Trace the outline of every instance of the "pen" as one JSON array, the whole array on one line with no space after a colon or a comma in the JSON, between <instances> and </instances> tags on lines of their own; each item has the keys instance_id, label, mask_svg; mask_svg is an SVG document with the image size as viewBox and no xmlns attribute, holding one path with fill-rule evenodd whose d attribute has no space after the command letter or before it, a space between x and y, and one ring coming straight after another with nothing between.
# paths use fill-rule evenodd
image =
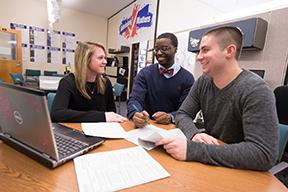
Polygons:
<instances>
[{"instance_id":1,"label":"pen","mask_svg":"<svg viewBox=\"0 0 288 192\"><path fill-rule=\"evenodd\" d=\"M133 107L136 111L137 112L141 112L137 107L135 104L132 105ZM145 120L147 124L151 124L146 120L148 119Z\"/></svg>"}]
</instances>

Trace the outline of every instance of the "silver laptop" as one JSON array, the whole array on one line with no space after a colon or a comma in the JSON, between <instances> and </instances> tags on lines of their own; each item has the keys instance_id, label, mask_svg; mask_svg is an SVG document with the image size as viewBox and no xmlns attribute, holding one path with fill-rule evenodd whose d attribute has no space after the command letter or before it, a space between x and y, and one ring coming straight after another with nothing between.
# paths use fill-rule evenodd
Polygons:
<instances>
[{"instance_id":1,"label":"silver laptop","mask_svg":"<svg viewBox=\"0 0 288 192\"><path fill-rule=\"evenodd\" d=\"M0 83L0 138L5 143L50 168L54 168L98 146L105 141L102 138L86 136L81 132L64 126L59 124L51 123L50 117L47 105L47 100L44 92L28 88L5 83Z\"/></svg>"}]
</instances>

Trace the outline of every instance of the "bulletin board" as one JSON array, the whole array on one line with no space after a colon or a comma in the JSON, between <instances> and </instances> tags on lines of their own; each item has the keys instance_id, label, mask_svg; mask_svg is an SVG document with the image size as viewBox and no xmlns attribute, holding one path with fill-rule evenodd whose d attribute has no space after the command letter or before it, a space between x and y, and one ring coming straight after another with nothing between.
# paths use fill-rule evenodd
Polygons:
<instances>
[{"instance_id":1,"label":"bulletin board","mask_svg":"<svg viewBox=\"0 0 288 192\"><path fill-rule=\"evenodd\" d=\"M48 64L53 65L61 65L61 64L74 66L74 59L75 51L77 43L76 39L76 35L75 33L53 30L45 29L40 27L34 26L30 26L22 24L14 23L10 23L10 28L15 29L21 31L22 37L22 62L25 63Z\"/></svg>"}]
</instances>

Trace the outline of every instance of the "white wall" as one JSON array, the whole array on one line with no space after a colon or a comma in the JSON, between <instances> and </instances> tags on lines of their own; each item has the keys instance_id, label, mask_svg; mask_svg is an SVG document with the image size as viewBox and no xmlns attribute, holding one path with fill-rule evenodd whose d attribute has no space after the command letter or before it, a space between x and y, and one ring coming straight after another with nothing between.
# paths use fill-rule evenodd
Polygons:
<instances>
[{"instance_id":1,"label":"white wall","mask_svg":"<svg viewBox=\"0 0 288 192\"><path fill-rule=\"evenodd\" d=\"M106 48L107 30L107 18L97 16L65 8L61 8L62 11L60 21L54 25L54 29L61 31L72 32L76 34L76 40L83 41L90 41L97 42L103 44ZM28 25L36 26L48 29L48 23L47 8L46 1L42 0L0 0L0 27L10 28L10 24L11 22ZM23 71L26 68L39 69L44 70L56 70L60 73L63 73L65 65L30 63L26 63L28 64L23 64Z\"/></svg>"},{"instance_id":2,"label":"white wall","mask_svg":"<svg viewBox=\"0 0 288 192\"><path fill-rule=\"evenodd\" d=\"M288 0L236 0L232 1L228 0L220 0L216 1L210 0L180 0L176 1L170 0L160 0L158 24L157 35L167 31L175 33L180 41L176 58L181 63L191 71L197 79L202 73L201 66L195 62L196 55L187 51L188 39L189 31L200 28L232 21L253 17L261 17L268 21L268 31L267 31L265 47L262 51L243 51L242 55L239 62L241 67L248 69L265 69L265 80L269 85L273 89L278 86L283 84L284 80L284 76L287 68L288 40L287 35L283 35L288 31L288 21L285 19L280 19L288 16Z\"/></svg>"},{"instance_id":3,"label":"white wall","mask_svg":"<svg viewBox=\"0 0 288 192\"><path fill-rule=\"evenodd\" d=\"M288 6L288 0L216 0L172 0L160 0L159 8L158 19L157 33L158 35L164 32L173 32L175 33L197 28L198 28L220 22L234 19L265 12L281 8Z\"/></svg>"}]
</instances>

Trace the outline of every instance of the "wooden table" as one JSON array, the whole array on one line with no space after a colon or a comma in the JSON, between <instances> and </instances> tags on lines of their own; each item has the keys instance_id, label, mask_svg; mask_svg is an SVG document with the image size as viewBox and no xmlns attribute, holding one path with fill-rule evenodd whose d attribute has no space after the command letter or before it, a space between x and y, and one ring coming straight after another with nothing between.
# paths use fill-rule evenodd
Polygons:
<instances>
[{"instance_id":1,"label":"wooden table","mask_svg":"<svg viewBox=\"0 0 288 192\"><path fill-rule=\"evenodd\" d=\"M211 192L215 191L224 192L238 191L249 192L287 192L287 188L271 174L267 172L246 171L206 165L195 162L183 162L175 160L167 154L160 148L156 148L148 153L161 164L171 175L170 177L160 180L138 186L127 189L124 191L145 191L149 192L154 191L184 191ZM16 151L1 142L0 147L0 192L18 192L35 191L39 192L44 191L60 191L71 192L78 191L76 175L74 168L73 160L57 168L52 170L45 167L26 156ZM98 148L89 153L112 150L136 146L125 140L115 139L113 140L108 140ZM134 125L130 122L126 122L121 125L127 130L133 129ZM65 124L74 128L81 129L79 124ZM174 125L159 126L160 127L170 129Z\"/></svg>"}]
</instances>

